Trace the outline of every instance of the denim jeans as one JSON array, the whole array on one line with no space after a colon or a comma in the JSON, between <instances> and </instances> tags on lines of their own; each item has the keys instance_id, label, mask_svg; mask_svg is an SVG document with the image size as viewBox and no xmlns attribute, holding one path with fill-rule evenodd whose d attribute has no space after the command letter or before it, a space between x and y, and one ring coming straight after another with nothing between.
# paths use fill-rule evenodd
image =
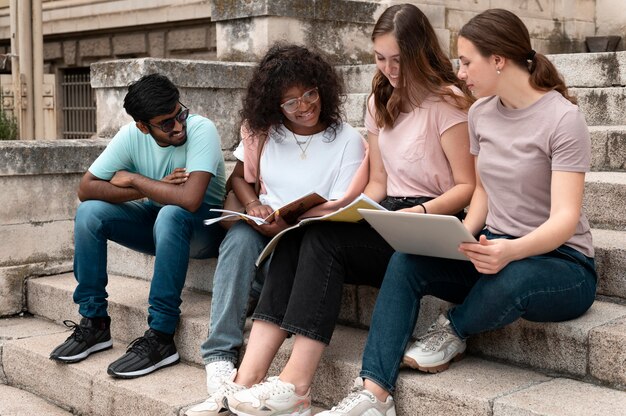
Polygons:
<instances>
[{"instance_id":1,"label":"denim jeans","mask_svg":"<svg viewBox=\"0 0 626 416\"><path fill-rule=\"evenodd\" d=\"M205 227L202 220L220 215L209 211L212 206L203 204L195 214L175 205L158 206L148 201L134 201L117 204L96 200L89 200L80 204L77 210L74 233L75 241L74 271L78 284L73 297L81 315L90 318L107 316L107 240L113 241L131 249L155 256L155 261L149 296L148 323L151 328L168 334L174 334L180 313L181 295L187 272L189 257L198 258L215 257L225 231L217 224Z\"/></svg>"},{"instance_id":2,"label":"denim jeans","mask_svg":"<svg viewBox=\"0 0 626 416\"><path fill-rule=\"evenodd\" d=\"M378 233L367 224L335 223L320 222L291 231L282 238L275 249L256 310L252 318L276 324L286 331L304 336L328 344L331 339L340 309L344 283L361 284L377 287L381 284L389 258L393 255L393 250Z\"/></svg>"},{"instance_id":3,"label":"denim jeans","mask_svg":"<svg viewBox=\"0 0 626 416\"><path fill-rule=\"evenodd\" d=\"M219 257L213 281L210 321L210 325L207 339L201 344L201 355L205 363L224 360L237 363L239 350L243 342L243 331L246 317L247 305L252 283L257 273L255 263L258 256L270 239L259 233L243 221L239 221L231 227L219 248Z\"/></svg>"},{"instance_id":4,"label":"denim jeans","mask_svg":"<svg viewBox=\"0 0 626 416\"><path fill-rule=\"evenodd\" d=\"M496 274L490 275L478 273L471 262L410 255L396 252L390 260L384 280L376 302L362 363L361 377L372 380L390 392L394 390L401 361L417 320L422 297L428 294L458 305L449 310L448 317L456 333L464 339L472 335L500 328L520 318L537 322L557 322L576 318L583 314L594 302L597 277L595 271L594 260L567 246L562 246L552 252L509 263L506 267ZM483 230L489 239L511 237L494 235Z\"/></svg>"}]
</instances>

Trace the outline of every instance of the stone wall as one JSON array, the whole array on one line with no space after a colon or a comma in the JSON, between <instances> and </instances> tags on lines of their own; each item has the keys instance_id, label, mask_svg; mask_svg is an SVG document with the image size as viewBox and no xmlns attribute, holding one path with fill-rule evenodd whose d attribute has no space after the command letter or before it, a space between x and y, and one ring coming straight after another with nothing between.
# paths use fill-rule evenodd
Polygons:
<instances>
[{"instance_id":1,"label":"stone wall","mask_svg":"<svg viewBox=\"0 0 626 416\"><path fill-rule=\"evenodd\" d=\"M2 191L3 205L0 211L0 316L15 314L24 310L25 281L29 276L54 274L72 270L73 242L73 220L77 203L76 190L79 179L106 144L107 140L85 141L66 140L62 141L0 141L0 187Z\"/></svg>"}]
</instances>

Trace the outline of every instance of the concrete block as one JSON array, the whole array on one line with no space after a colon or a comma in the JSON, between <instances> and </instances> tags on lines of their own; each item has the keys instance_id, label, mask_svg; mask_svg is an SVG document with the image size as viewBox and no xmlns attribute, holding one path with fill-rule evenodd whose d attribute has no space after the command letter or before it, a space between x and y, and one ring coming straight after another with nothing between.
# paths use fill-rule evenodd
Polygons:
<instances>
[{"instance_id":1,"label":"concrete block","mask_svg":"<svg viewBox=\"0 0 626 416\"><path fill-rule=\"evenodd\" d=\"M51 404L34 394L10 386L0 385L0 414L7 416L45 415L48 416L71 416L71 413L61 408Z\"/></svg>"},{"instance_id":2,"label":"concrete block","mask_svg":"<svg viewBox=\"0 0 626 416\"><path fill-rule=\"evenodd\" d=\"M130 34L124 34L114 35L112 39L113 50L113 54L117 56L130 55L145 55L148 51L147 47L146 36L144 33L132 33Z\"/></svg>"},{"instance_id":3,"label":"concrete block","mask_svg":"<svg viewBox=\"0 0 626 416\"><path fill-rule=\"evenodd\" d=\"M65 65L76 65L77 61L77 42L74 40L70 40L66 41L63 41L63 57Z\"/></svg>"},{"instance_id":4,"label":"concrete block","mask_svg":"<svg viewBox=\"0 0 626 416\"><path fill-rule=\"evenodd\" d=\"M150 57L157 58L165 58L165 32L149 32L148 35L148 46L149 44L148 51Z\"/></svg>"},{"instance_id":5,"label":"concrete block","mask_svg":"<svg viewBox=\"0 0 626 416\"><path fill-rule=\"evenodd\" d=\"M16 266L12 267L6 267L0 268L0 316L7 316L16 314L22 312L25 306L24 301L25 296L24 289L24 282L29 269L29 266Z\"/></svg>"},{"instance_id":6,"label":"concrete block","mask_svg":"<svg viewBox=\"0 0 626 416\"><path fill-rule=\"evenodd\" d=\"M626 392L608 389L569 379L556 379L551 381L535 385L495 400L493 407L493 416L593 416L614 415L623 414L626 409Z\"/></svg>"},{"instance_id":7,"label":"concrete block","mask_svg":"<svg viewBox=\"0 0 626 416\"><path fill-rule=\"evenodd\" d=\"M63 50L61 42L45 42L43 51L44 55L44 60L46 61L59 59L63 57Z\"/></svg>"},{"instance_id":8,"label":"concrete block","mask_svg":"<svg viewBox=\"0 0 626 416\"><path fill-rule=\"evenodd\" d=\"M626 385L626 369L623 363L626 362L626 319L622 318L593 329L590 334L589 341L590 348L589 359L589 371L592 376L604 381L623 386ZM622 398L622 410L626 410L626 398Z\"/></svg>"},{"instance_id":9,"label":"concrete block","mask_svg":"<svg viewBox=\"0 0 626 416\"><path fill-rule=\"evenodd\" d=\"M590 126L589 128L592 144L592 170L597 171L622 171L626 170L626 126Z\"/></svg>"},{"instance_id":10,"label":"concrete block","mask_svg":"<svg viewBox=\"0 0 626 416\"><path fill-rule=\"evenodd\" d=\"M469 339L468 346L470 352L505 360L519 364L572 375L578 377L584 377L588 370L588 355L595 354L594 347L589 341L589 335L591 331L607 323L626 316L626 307L606 302L596 301L586 314L576 319L558 323L537 323L520 320L502 329L482 334Z\"/></svg>"},{"instance_id":11,"label":"concrete block","mask_svg":"<svg viewBox=\"0 0 626 416\"><path fill-rule=\"evenodd\" d=\"M376 65L372 64L368 64L366 65L341 65L336 67L336 69L341 76L348 94L369 94L371 90L371 86L372 80L376 72Z\"/></svg>"},{"instance_id":12,"label":"concrete block","mask_svg":"<svg viewBox=\"0 0 626 416\"><path fill-rule=\"evenodd\" d=\"M595 257L596 269L599 277L597 290L597 294L626 299L626 233L619 231L594 229L592 232L595 250Z\"/></svg>"},{"instance_id":13,"label":"concrete block","mask_svg":"<svg viewBox=\"0 0 626 416\"><path fill-rule=\"evenodd\" d=\"M354 127L360 127L364 126L364 120L367 109L367 100L368 94L362 93L357 94L348 94L346 100L344 104L344 111L346 115L346 120Z\"/></svg>"},{"instance_id":14,"label":"concrete block","mask_svg":"<svg viewBox=\"0 0 626 416\"><path fill-rule=\"evenodd\" d=\"M112 55L111 39L108 37L100 37L98 38L88 38L79 40L79 52L81 57L107 57Z\"/></svg>"},{"instance_id":15,"label":"concrete block","mask_svg":"<svg viewBox=\"0 0 626 416\"><path fill-rule=\"evenodd\" d=\"M622 172L590 172L586 174L585 185L584 208L590 223L594 228L598 228L620 230L626 230L626 173Z\"/></svg>"},{"instance_id":16,"label":"concrete block","mask_svg":"<svg viewBox=\"0 0 626 416\"><path fill-rule=\"evenodd\" d=\"M598 23L597 34L599 36L607 35L624 34L626 29L626 23L623 18L624 5L621 0L596 0L596 19ZM623 51L626 47L624 38L618 48Z\"/></svg>"},{"instance_id":17,"label":"concrete block","mask_svg":"<svg viewBox=\"0 0 626 416\"><path fill-rule=\"evenodd\" d=\"M596 53L590 54L561 54L549 55L548 57L563 76L567 86L571 88L576 87L610 87L624 85L621 71L626 65L626 54L622 53Z\"/></svg>"},{"instance_id":18,"label":"concrete block","mask_svg":"<svg viewBox=\"0 0 626 416\"><path fill-rule=\"evenodd\" d=\"M2 236L2 245L0 245L0 267L31 263L50 262L71 259L73 255L73 220L28 223L1 226Z\"/></svg>"},{"instance_id":19,"label":"concrete block","mask_svg":"<svg viewBox=\"0 0 626 416\"><path fill-rule=\"evenodd\" d=\"M578 99L578 104L581 110L584 114L588 125L626 125L626 113L622 110L626 105L626 88L620 87L618 88L572 88L571 91Z\"/></svg>"},{"instance_id":20,"label":"concrete block","mask_svg":"<svg viewBox=\"0 0 626 416\"><path fill-rule=\"evenodd\" d=\"M172 30L168 32L167 39L167 49L170 51L178 51L183 50L187 51L201 49L206 49L208 46L208 36L206 27L194 27L196 28Z\"/></svg>"}]
</instances>

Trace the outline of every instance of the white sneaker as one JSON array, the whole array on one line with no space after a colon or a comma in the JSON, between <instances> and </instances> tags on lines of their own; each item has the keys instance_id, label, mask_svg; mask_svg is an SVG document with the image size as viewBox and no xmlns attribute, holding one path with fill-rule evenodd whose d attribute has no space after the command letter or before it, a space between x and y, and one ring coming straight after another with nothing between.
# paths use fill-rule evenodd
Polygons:
<instances>
[{"instance_id":1,"label":"white sneaker","mask_svg":"<svg viewBox=\"0 0 626 416\"><path fill-rule=\"evenodd\" d=\"M344 398L335 406L331 409L317 414L316 416L360 416L364 415L371 416L396 416L395 406L392 396L388 396L385 402L379 401L374 394L363 388L363 380L360 376L355 379L354 385L349 395Z\"/></svg>"},{"instance_id":2,"label":"white sneaker","mask_svg":"<svg viewBox=\"0 0 626 416\"><path fill-rule=\"evenodd\" d=\"M187 416L221 416L230 415L230 412L223 403L224 397L229 394L233 394L237 392L245 389L245 386L239 385L234 383L237 371L233 369L228 379L223 380L222 384L203 402L187 410L185 414Z\"/></svg>"},{"instance_id":3,"label":"white sneaker","mask_svg":"<svg viewBox=\"0 0 626 416\"><path fill-rule=\"evenodd\" d=\"M225 401L230 411L239 416L265 416L276 415L307 416L311 416L311 410L310 389L305 395L301 396L296 394L294 385L286 382L281 381L278 377L270 377L265 382L255 385L248 389L243 390L227 396Z\"/></svg>"},{"instance_id":4,"label":"white sneaker","mask_svg":"<svg viewBox=\"0 0 626 416\"><path fill-rule=\"evenodd\" d=\"M233 370L234 370L234 365L232 362L224 360L225 361L215 361L205 365L206 373L207 393L208 391L209 396L218 390L225 380L229 380Z\"/></svg>"},{"instance_id":5,"label":"white sneaker","mask_svg":"<svg viewBox=\"0 0 626 416\"><path fill-rule=\"evenodd\" d=\"M410 367L422 371L432 373L437 373L448 369L451 361L457 361L463 358L466 347L466 342L459 337L452 328L448 319L442 313L424 335L420 336L412 346L407 349L403 358L403 362Z\"/></svg>"}]
</instances>

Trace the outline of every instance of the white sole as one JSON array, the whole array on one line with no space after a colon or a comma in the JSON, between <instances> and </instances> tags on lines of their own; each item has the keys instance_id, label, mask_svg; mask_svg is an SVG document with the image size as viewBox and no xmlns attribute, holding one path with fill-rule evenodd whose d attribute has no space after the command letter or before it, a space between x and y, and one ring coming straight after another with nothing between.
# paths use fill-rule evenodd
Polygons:
<instances>
[{"instance_id":1,"label":"white sole","mask_svg":"<svg viewBox=\"0 0 626 416\"><path fill-rule=\"evenodd\" d=\"M281 416L311 416L311 407L303 412L284 413L280 413ZM230 411L238 416L258 416L239 411L233 410L231 409Z\"/></svg>"},{"instance_id":2,"label":"white sole","mask_svg":"<svg viewBox=\"0 0 626 416\"><path fill-rule=\"evenodd\" d=\"M85 358L91 354L99 351L107 349L112 347L112 340L107 340L109 341L102 342L94 345L88 349L79 354L72 356L60 356L53 359L61 361L74 362L79 361Z\"/></svg>"}]
</instances>

